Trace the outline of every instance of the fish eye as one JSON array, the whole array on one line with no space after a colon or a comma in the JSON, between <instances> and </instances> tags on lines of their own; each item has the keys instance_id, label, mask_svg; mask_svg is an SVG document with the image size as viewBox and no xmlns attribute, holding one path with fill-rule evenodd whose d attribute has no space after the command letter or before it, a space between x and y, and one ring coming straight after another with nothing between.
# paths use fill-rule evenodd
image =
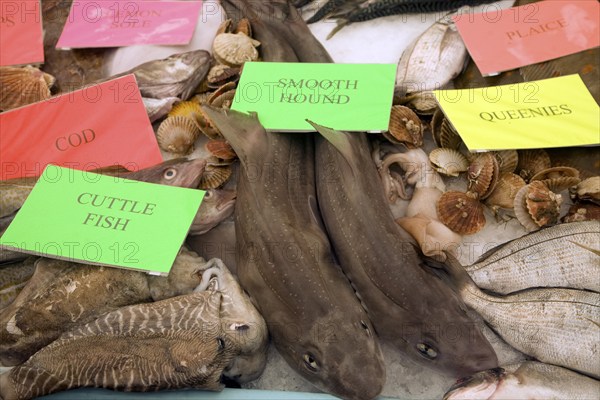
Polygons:
<instances>
[{"instance_id":1,"label":"fish eye","mask_svg":"<svg viewBox=\"0 0 600 400\"><path fill-rule=\"evenodd\" d=\"M368 336L371 336L371 332L367 323L361 320L360 323L361 327L365 330Z\"/></svg>"},{"instance_id":2,"label":"fish eye","mask_svg":"<svg viewBox=\"0 0 600 400\"><path fill-rule=\"evenodd\" d=\"M207 199L211 197L212 197L213 193L212 195L212 190L208 190L208 192L207 190L204 197Z\"/></svg>"},{"instance_id":3,"label":"fish eye","mask_svg":"<svg viewBox=\"0 0 600 400\"><path fill-rule=\"evenodd\" d=\"M312 372L316 372L320 369L320 365L319 364L315 358L311 353L305 353L303 356L304 364L306 368Z\"/></svg>"},{"instance_id":4,"label":"fish eye","mask_svg":"<svg viewBox=\"0 0 600 400\"><path fill-rule=\"evenodd\" d=\"M436 350L431 346L425 343L417 343L416 347L420 354L421 355L426 358L432 360L436 358L438 354Z\"/></svg>"},{"instance_id":5,"label":"fish eye","mask_svg":"<svg viewBox=\"0 0 600 400\"><path fill-rule=\"evenodd\" d=\"M218 339L217 337L217 342L219 351L222 351L225 347L225 343L223 339L219 337Z\"/></svg>"},{"instance_id":6,"label":"fish eye","mask_svg":"<svg viewBox=\"0 0 600 400\"><path fill-rule=\"evenodd\" d=\"M169 180L174 178L177 174L177 170L173 168L169 168L165 170L164 175L163 173L164 178Z\"/></svg>"}]
</instances>

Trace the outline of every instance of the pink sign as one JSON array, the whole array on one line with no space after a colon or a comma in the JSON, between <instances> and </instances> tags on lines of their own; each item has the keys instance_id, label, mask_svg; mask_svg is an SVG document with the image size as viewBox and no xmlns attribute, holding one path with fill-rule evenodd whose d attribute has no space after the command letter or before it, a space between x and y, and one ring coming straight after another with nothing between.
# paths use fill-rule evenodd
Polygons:
<instances>
[{"instance_id":1,"label":"pink sign","mask_svg":"<svg viewBox=\"0 0 600 400\"><path fill-rule=\"evenodd\" d=\"M459 14L453 18L470 54L481 72L485 76L583 51L600 45L600 3L596 0L579 0L575 1L547 0L505 10L489 8L481 14Z\"/></svg>"},{"instance_id":2,"label":"pink sign","mask_svg":"<svg viewBox=\"0 0 600 400\"><path fill-rule=\"evenodd\" d=\"M81 170L88 170L115 165L120 165L130 170L136 170L152 166L162 162L162 157L151 125L143 104L134 75L128 75L98 85L94 85L0 114L0 180L31 176L40 176L47 164L53 164Z\"/></svg>"},{"instance_id":3,"label":"pink sign","mask_svg":"<svg viewBox=\"0 0 600 400\"><path fill-rule=\"evenodd\" d=\"M72 3L70 14L57 44L57 48L113 47L146 44L158 44L169 45L188 44L193 34L202 4L201 1L161 1L77 0Z\"/></svg>"},{"instance_id":4,"label":"pink sign","mask_svg":"<svg viewBox=\"0 0 600 400\"><path fill-rule=\"evenodd\" d=\"M43 63L44 59L42 25L41 12L39 0L22 0L16 1L0 0L0 66Z\"/></svg>"}]
</instances>

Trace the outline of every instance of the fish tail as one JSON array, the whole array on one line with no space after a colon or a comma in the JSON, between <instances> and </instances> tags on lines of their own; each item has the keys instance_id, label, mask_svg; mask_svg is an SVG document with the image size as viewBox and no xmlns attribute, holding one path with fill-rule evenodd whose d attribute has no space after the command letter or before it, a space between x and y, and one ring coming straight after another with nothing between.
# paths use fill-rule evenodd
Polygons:
<instances>
[{"instance_id":1,"label":"fish tail","mask_svg":"<svg viewBox=\"0 0 600 400\"><path fill-rule=\"evenodd\" d=\"M314 23L319 21L324 18L333 11L340 5L344 3L344 0L330 0L321 8L310 18L305 22L308 24Z\"/></svg>"}]
</instances>

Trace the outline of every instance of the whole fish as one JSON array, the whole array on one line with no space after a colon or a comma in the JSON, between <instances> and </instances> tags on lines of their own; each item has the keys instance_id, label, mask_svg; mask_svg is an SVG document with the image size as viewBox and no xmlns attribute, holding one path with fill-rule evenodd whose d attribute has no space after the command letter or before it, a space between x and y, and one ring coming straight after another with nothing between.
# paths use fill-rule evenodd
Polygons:
<instances>
[{"instance_id":1,"label":"whole fish","mask_svg":"<svg viewBox=\"0 0 600 400\"><path fill-rule=\"evenodd\" d=\"M206 270L201 283L194 293L147 304L132 305L108 313L65 334L30 358L27 362L0 376L0 398L5 399L27 399L71 388L90 386L129 391L154 391L162 389L195 388L222 390L221 376L227 369L236 368L235 361L249 343L257 342L264 362L267 333L263 320L222 264ZM255 331L257 321L261 330Z\"/></svg>"},{"instance_id":2,"label":"whole fish","mask_svg":"<svg viewBox=\"0 0 600 400\"><path fill-rule=\"evenodd\" d=\"M504 296L492 296L481 291L454 257L447 253L446 268L465 303L471 308L479 313L489 326L514 348L543 362L566 367L600 379L600 294L590 291L554 288L531 289Z\"/></svg>"},{"instance_id":3,"label":"whole fish","mask_svg":"<svg viewBox=\"0 0 600 400\"><path fill-rule=\"evenodd\" d=\"M22 261L0 266L0 310L8 306L16 297L34 273L34 264L37 258L35 257L29 257Z\"/></svg>"},{"instance_id":4,"label":"whole fish","mask_svg":"<svg viewBox=\"0 0 600 400\"><path fill-rule=\"evenodd\" d=\"M468 59L468 54L464 43L453 22L448 16L439 20L413 41L404 51L398 63L396 78L396 92L401 98L409 93L433 90L442 88L458 75L463 69Z\"/></svg>"},{"instance_id":5,"label":"whole fish","mask_svg":"<svg viewBox=\"0 0 600 400\"><path fill-rule=\"evenodd\" d=\"M421 267L413 239L395 223L376 168L372 160L366 134L335 131L312 123L320 134L317 138L316 149L317 192L319 205L328 234L341 266L358 293L380 338L389 342L405 354L444 373L460 377L497 366L497 357L492 347L465 312L465 306L448 286Z\"/></svg>"},{"instance_id":6,"label":"whole fish","mask_svg":"<svg viewBox=\"0 0 600 400\"><path fill-rule=\"evenodd\" d=\"M465 268L478 287L502 294L510 293L529 288L540 287L559 287L591 290L600 293L600 256L587 248L600 250L600 221L587 221L560 224L531 233L501 245L487 252L474 264Z\"/></svg>"},{"instance_id":7,"label":"whole fish","mask_svg":"<svg viewBox=\"0 0 600 400\"><path fill-rule=\"evenodd\" d=\"M143 97L158 99L176 97L182 100L187 100L207 74L211 64L212 60L211 54L204 50L195 50L189 52L174 54L167 58L159 60L149 61L120 74L110 77L111 79L130 74L135 75L140 92Z\"/></svg>"},{"instance_id":8,"label":"whole fish","mask_svg":"<svg viewBox=\"0 0 600 400\"><path fill-rule=\"evenodd\" d=\"M277 349L292 368L320 389L346 399L371 399L378 395L385 381L385 373L382 354L367 316L343 273L335 263L329 243L321 225L314 184L314 151L310 136L281 134L266 132L256 117L229 110L218 110L204 106L203 111L233 147L241 162L241 169L237 186L238 196L234 217L238 244L236 255L237 274L242 285L256 302L267 322L270 334Z\"/></svg>"},{"instance_id":9,"label":"whole fish","mask_svg":"<svg viewBox=\"0 0 600 400\"><path fill-rule=\"evenodd\" d=\"M599 381L560 367L533 361L526 361L522 363L510 365L500 368L484 371L459 381L444 396L444 400L478 399L509 400L548 399L590 400L600 398L600 385Z\"/></svg>"}]
</instances>

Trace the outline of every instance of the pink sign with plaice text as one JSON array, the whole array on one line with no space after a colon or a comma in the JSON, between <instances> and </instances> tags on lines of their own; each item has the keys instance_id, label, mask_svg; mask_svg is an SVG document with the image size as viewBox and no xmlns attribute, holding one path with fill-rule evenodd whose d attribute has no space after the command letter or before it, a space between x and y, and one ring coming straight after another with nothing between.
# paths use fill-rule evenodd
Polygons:
<instances>
[{"instance_id":1,"label":"pink sign with plaice text","mask_svg":"<svg viewBox=\"0 0 600 400\"><path fill-rule=\"evenodd\" d=\"M0 66L31 64L44 63L44 58L42 24L40 0L0 0Z\"/></svg>"},{"instance_id":2,"label":"pink sign with plaice text","mask_svg":"<svg viewBox=\"0 0 600 400\"><path fill-rule=\"evenodd\" d=\"M73 0L70 13L56 48L74 48L113 47L148 44L177 45L189 44L194 31L202 5L202 1L158 1L150 0L146 1L100 0Z\"/></svg>"},{"instance_id":3,"label":"pink sign with plaice text","mask_svg":"<svg viewBox=\"0 0 600 400\"><path fill-rule=\"evenodd\" d=\"M453 18L471 56L481 72L485 76L557 58L600 46L600 3L596 0L580 0L574 1L547 0L503 10L488 6L485 12L478 14L459 14Z\"/></svg>"}]
</instances>

